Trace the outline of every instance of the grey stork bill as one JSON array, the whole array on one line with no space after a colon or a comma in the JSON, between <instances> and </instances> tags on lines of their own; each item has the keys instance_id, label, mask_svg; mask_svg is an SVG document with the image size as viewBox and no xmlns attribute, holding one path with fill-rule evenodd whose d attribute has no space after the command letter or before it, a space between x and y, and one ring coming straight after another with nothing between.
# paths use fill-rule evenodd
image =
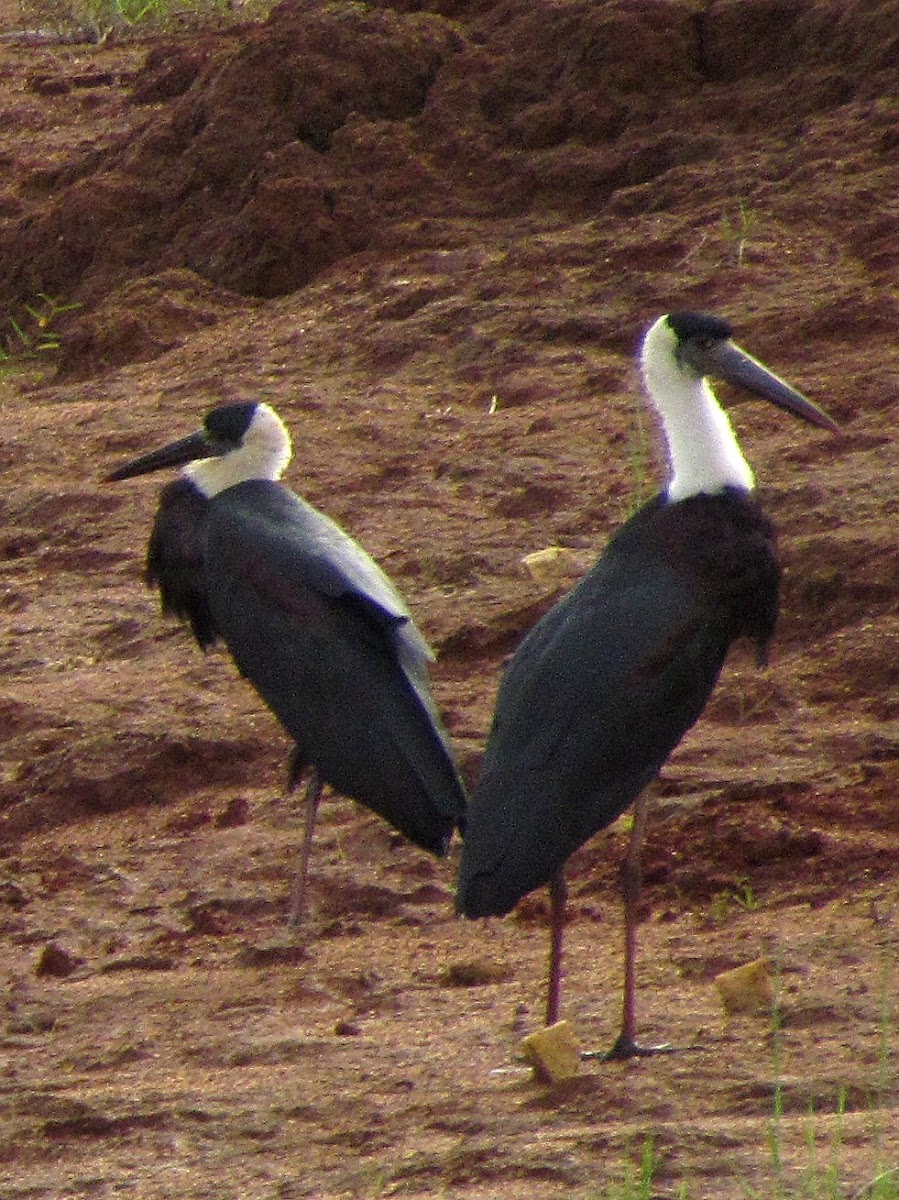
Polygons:
<instances>
[{"instance_id":1,"label":"grey stork bill","mask_svg":"<svg viewBox=\"0 0 899 1200\"><path fill-rule=\"evenodd\" d=\"M448 738L431 693L428 665L434 656L395 586L373 559L332 520L279 481L291 458L291 441L284 423L267 403L237 403L213 408L199 431L119 467L106 478L113 482L181 466L181 476L163 488L147 551L146 579L160 590L162 609L188 623L203 650L220 640L295 743L289 766L291 786L308 769L303 847L292 894L291 923L299 924L305 909L309 858L317 809L323 784L364 804L420 848L442 857L463 820L467 799Z\"/></svg>"},{"instance_id":2,"label":"grey stork bill","mask_svg":"<svg viewBox=\"0 0 899 1200\"><path fill-rule=\"evenodd\" d=\"M640 358L643 383L663 427L671 469L666 486L618 529L589 573L534 626L512 657L503 675L479 779L468 810L457 888L457 911L471 918L506 914L531 890L549 883L551 900L551 938L546 1021L558 1020L566 894L564 865L574 851L635 803L631 837L622 868L625 937L622 1028L609 1057L625 1057L662 1048L637 1045L635 1008L636 908L640 887L640 855L647 817L647 786L700 715L715 686L731 643L744 636L755 643L760 666L765 664L777 617L781 571L773 527L754 495L754 475L707 377L726 380L824 430L838 429L832 417L733 343L728 322L705 313L678 311L655 320L644 336Z\"/></svg>"}]
</instances>

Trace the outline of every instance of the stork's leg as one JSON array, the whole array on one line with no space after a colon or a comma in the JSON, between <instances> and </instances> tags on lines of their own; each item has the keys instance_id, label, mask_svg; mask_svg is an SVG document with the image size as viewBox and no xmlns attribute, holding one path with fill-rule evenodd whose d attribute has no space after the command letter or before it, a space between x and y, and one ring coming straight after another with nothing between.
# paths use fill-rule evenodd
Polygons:
<instances>
[{"instance_id":1,"label":"stork's leg","mask_svg":"<svg viewBox=\"0 0 899 1200\"><path fill-rule=\"evenodd\" d=\"M638 796L635 804L632 830L626 856L622 864L621 875L624 906L624 969L623 1016L621 1033L606 1057L610 1059L620 1059L670 1051L667 1045L641 1046L636 1043L636 967L638 907L642 879L641 857L649 809L649 794L645 791Z\"/></svg>"},{"instance_id":2,"label":"stork's leg","mask_svg":"<svg viewBox=\"0 0 899 1200\"><path fill-rule=\"evenodd\" d=\"M291 892L291 899L288 922L290 928L295 929L301 925L305 916L308 873L316 816L322 789L322 781L314 765L310 771L305 797L306 810L303 841L298 865L295 874Z\"/></svg>"},{"instance_id":3,"label":"stork's leg","mask_svg":"<svg viewBox=\"0 0 899 1200\"><path fill-rule=\"evenodd\" d=\"M568 891L563 866L552 878L549 885L551 908L551 929L546 1016L546 1026L555 1024L559 1018L562 975L562 949Z\"/></svg>"}]
</instances>

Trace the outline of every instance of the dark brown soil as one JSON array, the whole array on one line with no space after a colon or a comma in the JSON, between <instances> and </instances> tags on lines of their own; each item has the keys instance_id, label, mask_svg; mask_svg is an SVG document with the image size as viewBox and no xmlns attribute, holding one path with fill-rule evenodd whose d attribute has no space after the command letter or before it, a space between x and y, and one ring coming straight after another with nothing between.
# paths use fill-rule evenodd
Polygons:
<instances>
[{"instance_id":1,"label":"dark brown soil","mask_svg":"<svg viewBox=\"0 0 899 1200\"><path fill-rule=\"evenodd\" d=\"M282 4L267 21L94 46L15 37L0 42L0 333L16 361L0 380L2 748L0 767L0 968L4 985L0 1194L5 1197L275 1198L388 1196L526 1200L614 1195L653 1139L656 1197L772 1196L820 1196L832 1162L849 1197L899 1160L895 1035L899 898L899 376L894 347L899 318L899 2L815 0L450 0L365 7L339 2ZM642 1030L683 1052L620 1066L588 1061L577 1080L554 1089L534 1081L518 1056L521 1036L541 1023L547 904L536 894L505 920L464 924L452 915L454 863L429 860L348 800L327 798L315 842L312 919L301 947L285 939L284 915L299 835L297 802L284 797L285 736L223 653L202 656L141 585L142 557L159 483L101 484L113 464L191 429L215 402L253 397L274 403L295 433L290 484L343 523L393 575L439 653L434 684L468 779L475 780L502 661L557 594L528 576L521 557L549 545L567 546L570 583L660 475L660 457L631 363L642 328L660 312L689 305L727 314L743 343L831 411L845 428L834 438L747 403L735 409L737 427L781 536L787 579L772 667L761 674L739 648L708 710L662 772L647 852L640 972ZM607 1049L619 1021L621 949L617 870L627 831L616 826L574 857L564 1010L583 1045ZM764 954L775 964L784 1019L723 1017L713 976ZM23 20L4 0L5 30Z\"/></svg>"}]
</instances>

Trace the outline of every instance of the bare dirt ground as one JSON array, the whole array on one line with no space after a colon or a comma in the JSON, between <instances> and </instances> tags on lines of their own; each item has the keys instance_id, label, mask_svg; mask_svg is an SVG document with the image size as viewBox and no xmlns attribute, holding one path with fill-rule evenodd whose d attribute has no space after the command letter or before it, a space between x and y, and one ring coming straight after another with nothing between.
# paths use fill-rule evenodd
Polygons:
<instances>
[{"instance_id":1,"label":"bare dirt ground","mask_svg":"<svg viewBox=\"0 0 899 1200\"><path fill-rule=\"evenodd\" d=\"M0 379L2 714L0 913L3 993L0 1190L3 1197L508 1197L512 1200L611 1195L653 1140L655 1197L819 1196L831 1168L849 1197L899 1161L895 1057L899 888L899 465L895 436L899 403L899 3L488 0L361 8L340 2L286 5L261 22L99 46L7 38L0 45L0 299L35 347L43 336L23 306L79 305L51 320L62 346ZM792 424L751 402L734 408L736 424L781 534L787 578L773 665L762 674L737 651L706 714L663 771L649 843L640 972L642 1030L683 1052L624 1065L588 1061L577 1080L554 1089L533 1080L518 1056L521 1036L541 1023L546 927L541 895L501 922L461 923L451 913L455 861L430 861L348 800L326 801L314 851L312 919L299 947L282 929L298 834L296 803L283 797L286 738L223 653L201 656L184 632L163 622L140 574L159 481L107 486L99 478L122 459L189 431L217 401L257 397L275 404L296 435L289 483L342 522L393 574L439 653L434 684L468 779L475 779L502 661L554 596L522 571L521 556L554 543L574 550L573 579L658 477L660 459L631 365L640 330L658 313L690 305L728 314L742 342L830 410L845 426L837 438ZM619 1018L620 940L616 871L627 831L613 828L574 858L564 1011L584 1046L608 1047ZM766 953L776 969L783 1017L723 1018L713 976ZM21 29L22 13L4 4L4 29Z\"/></svg>"}]
</instances>

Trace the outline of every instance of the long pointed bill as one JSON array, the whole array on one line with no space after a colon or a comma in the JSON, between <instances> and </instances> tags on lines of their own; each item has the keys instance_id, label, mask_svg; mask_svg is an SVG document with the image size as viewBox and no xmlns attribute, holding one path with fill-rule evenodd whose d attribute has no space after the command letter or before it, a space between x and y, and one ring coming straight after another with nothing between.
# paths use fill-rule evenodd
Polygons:
<instances>
[{"instance_id":1,"label":"long pointed bill","mask_svg":"<svg viewBox=\"0 0 899 1200\"><path fill-rule=\"evenodd\" d=\"M197 459L213 457L220 453L211 442L205 431L199 431L142 456L118 468L105 477L105 482L111 482L127 479L166 468L179 467Z\"/></svg>"},{"instance_id":2,"label":"long pointed bill","mask_svg":"<svg viewBox=\"0 0 899 1200\"><path fill-rule=\"evenodd\" d=\"M721 341L703 353L703 371L743 388L817 427L834 432L839 430L838 424L821 408L772 372L752 356L730 341Z\"/></svg>"}]
</instances>

